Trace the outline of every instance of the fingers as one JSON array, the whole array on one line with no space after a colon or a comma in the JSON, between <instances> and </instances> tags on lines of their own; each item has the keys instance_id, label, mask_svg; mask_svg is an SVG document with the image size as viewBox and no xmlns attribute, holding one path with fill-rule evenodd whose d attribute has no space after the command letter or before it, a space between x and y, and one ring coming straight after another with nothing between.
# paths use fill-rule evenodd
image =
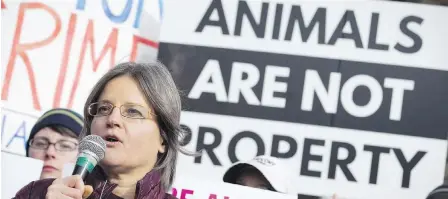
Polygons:
<instances>
[{"instance_id":1,"label":"fingers","mask_svg":"<svg viewBox=\"0 0 448 199\"><path fill-rule=\"evenodd\" d=\"M62 179L62 184L63 184L69 187L80 189L84 189L84 184L81 178L81 176L77 175L73 175L75 176L70 176Z\"/></svg>"},{"instance_id":2,"label":"fingers","mask_svg":"<svg viewBox=\"0 0 448 199\"><path fill-rule=\"evenodd\" d=\"M76 176L71 176L61 179L56 179L48 189L47 192L46 198L49 199L54 199L58 198L66 199L64 198L73 199L82 199L82 197L84 192L85 186L80 176L78 175L74 175ZM93 188L90 187L92 191L93 192Z\"/></svg>"},{"instance_id":3,"label":"fingers","mask_svg":"<svg viewBox=\"0 0 448 199\"><path fill-rule=\"evenodd\" d=\"M49 199L74 199L70 197L62 194L63 193L47 193L46 197L44 198Z\"/></svg>"},{"instance_id":4,"label":"fingers","mask_svg":"<svg viewBox=\"0 0 448 199\"><path fill-rule=\"evenodd\" d=\"M81 193L83 193L85 188L84 182L83 181L80 175L75 175L74 178L75 178L74 181L74 185L73 187L81 191ZM70 187L72 187L71 185Z\"/></svg>"},{"instance_id":5,"label":"fingers","mask_svg":"<svg viewBox=\"0 0 448 199\"><path fill-rule=\"evenodd\" d=\"M93 192L93 187L89 185L86 185L84 191L83 195L82 193L82 198L85 199L89 197Z\"/></svg>"},{"instance_id":6,"label":"fingers","mask_svg":"<svg viewBox=\"0 0 448 199\"><path fill-rule=\"evenodd\" d=\"M48 188L47 195L46 199L59 198L65 198L82 199L82 194L80 190L74 188L68 187L62 184L54 184L56 185L52 185Z\"/></svg>"},{"instance_id":7,"label":"fingers","mask_svg":"<svg viewBox=\"0 0 448 199\"><path fill-rule=\"evenodd\" d=\"M81 194L81 196L84 192L85 186L83 181L81 177L82 176L76 175L72 176L70 176L63 179L63 184L71 188L74 188L78 190Z\"/></svg>"}]
</instances>

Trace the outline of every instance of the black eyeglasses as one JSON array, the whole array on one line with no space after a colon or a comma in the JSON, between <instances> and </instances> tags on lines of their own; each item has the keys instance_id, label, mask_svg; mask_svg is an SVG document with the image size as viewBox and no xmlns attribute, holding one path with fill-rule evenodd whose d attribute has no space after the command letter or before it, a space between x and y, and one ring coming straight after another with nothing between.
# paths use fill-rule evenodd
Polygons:
<instances>
[{"instance_id":1,"label":"black eyeglasses","mask_svg":"<svg viewBox=\"0 0 448 199\"><path fill-rule=\"evenodd\" d=\"M35 138L31 140L30 141L30 148L32 148L42 150L46 150L48 149L50 145L54 145L55 149L58 151L60 151L64 152L77 150L78 146L78 143L67 140L60 140L54 143L50 142L47 138L39 137L40 138Z\"/></svg>"},{"instance_id":2,"label":"black eyeglasses","mask_svg":"<svg viewBox=\"0 0 448 199\"><path fill-rule=\"evenodd\" d=\"M149 108L140 105L134 104L124 104L119 107L120 112L123 117L134 119L146 119L153 118L151 117L156 115L154 114L153 114ZM116 106L111 103L107 102L96 102L91 104L90 104L88 108L88 113L92 116L98 117L99 116L106 116L111 114L113 110Z\"/></svg>"}]
</instances>

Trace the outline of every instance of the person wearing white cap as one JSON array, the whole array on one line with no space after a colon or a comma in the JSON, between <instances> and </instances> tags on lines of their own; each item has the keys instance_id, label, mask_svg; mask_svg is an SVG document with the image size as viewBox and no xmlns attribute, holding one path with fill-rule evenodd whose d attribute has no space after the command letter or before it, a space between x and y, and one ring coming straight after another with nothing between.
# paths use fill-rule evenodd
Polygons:
<instances>
[{"instance_id":1,"label":"person wearing white cap","mask_svg":"<svg viewBox=\"0 0 448 199\"><path fill-rule=\"evenodd\" d=\"M276 158L267 156L258 156L251 160L247 161L241 161L236 163L229 168L225 173L223 177L223 181L228 183L237 184L250 187L263 189L287 194L293 194L290 185L291 185L289 176L290 174L289 169Z\"/></svg>"}]
</instances>

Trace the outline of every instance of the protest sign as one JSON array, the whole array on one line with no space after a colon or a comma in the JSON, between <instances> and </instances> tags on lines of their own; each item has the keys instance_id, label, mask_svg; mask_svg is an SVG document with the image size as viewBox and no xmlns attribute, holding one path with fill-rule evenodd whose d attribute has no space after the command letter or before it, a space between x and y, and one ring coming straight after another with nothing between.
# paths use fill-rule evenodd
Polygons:
<instances>
[{"instance_id":1,"label":"protest sign","mask_svg":"<svg viewBox=\"0 0 448 199\"><path fill-rule=\"evenodd\" d=\"M295 199L298 197L295 195L289 195L266 190L259 189L247 187L216 181L211 181L207 179L200 179L192 175L189 176L184 174L180 176L176 176L176 178L170 193L177 198L182 199L240 199L255 198L290 199Z\"/></svg>"},{"instance_id":2,"label":"protest sign","mask_svg":"<svg viewBox=\"0 0 448 199\"><path fill-rule=\"evenodd\" d=\"M378 1L359 2L289 1L240 1L200 0L192 2L165 1L165 13L161 31L159 58L169 67L179 86L186 96L185 110L180 121L190 133L183 142L189 150L204 150L201 157L180 157L178 173L194 173L210 179L220 180L222 173L227 166L241 159L250 159L257 155L268 155L286 159L293 168L290 176L297 179L297 191L304 194L317 195L331 195L337 192L339 197L368 199L387 198L424 198L433 188L442 183L447 152L448 112L448 89L448 59L446 55L448 44L448 29L445 20L448 16L448 8L415 4ZM181 24L178 20L179 15L184 16ZM186 5L195 10L185 10Z\"/></svg>"},{"instance_id":3,"label":"protest sign","mask_svg":"<svg viewBox=\"0 0 448 199\"><path fill-rule=\"evenodd\" d=\"M109 0L99 1L73 0L56 1L48 0L35 1L17 0L2 0L2 41L1 45L2 69L1 97L2 103L1 121L2 149L16 153L25 154L24 144L35 121L41 114L49 109L58 107L69 108L81 113L86 98L93 84L109 69L118 63L132 60L143 61L155 60L157 53L160 22L163 7L161 0L118 0L113 2Z\"/></svg>"}]
</instances>

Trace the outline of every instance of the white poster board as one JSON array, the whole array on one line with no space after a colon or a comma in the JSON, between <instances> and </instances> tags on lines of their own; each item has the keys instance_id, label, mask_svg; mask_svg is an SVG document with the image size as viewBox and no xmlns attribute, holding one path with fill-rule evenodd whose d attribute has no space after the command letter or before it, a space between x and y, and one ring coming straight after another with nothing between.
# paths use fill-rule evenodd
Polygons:
<instances>
[{"instance_id":1,"label":"white poster board","mask_svg":"<svg viewBox=\"0 0 448 199\"><path fill-rule=\"evenodd\" d=\"M19 190L31 182L39 179L40 177L43 166L43 161L31 158L28 158L23 156L2 151L1 156L1 193L1 198L13 198Z\"/></svg>"}]
</instances>

